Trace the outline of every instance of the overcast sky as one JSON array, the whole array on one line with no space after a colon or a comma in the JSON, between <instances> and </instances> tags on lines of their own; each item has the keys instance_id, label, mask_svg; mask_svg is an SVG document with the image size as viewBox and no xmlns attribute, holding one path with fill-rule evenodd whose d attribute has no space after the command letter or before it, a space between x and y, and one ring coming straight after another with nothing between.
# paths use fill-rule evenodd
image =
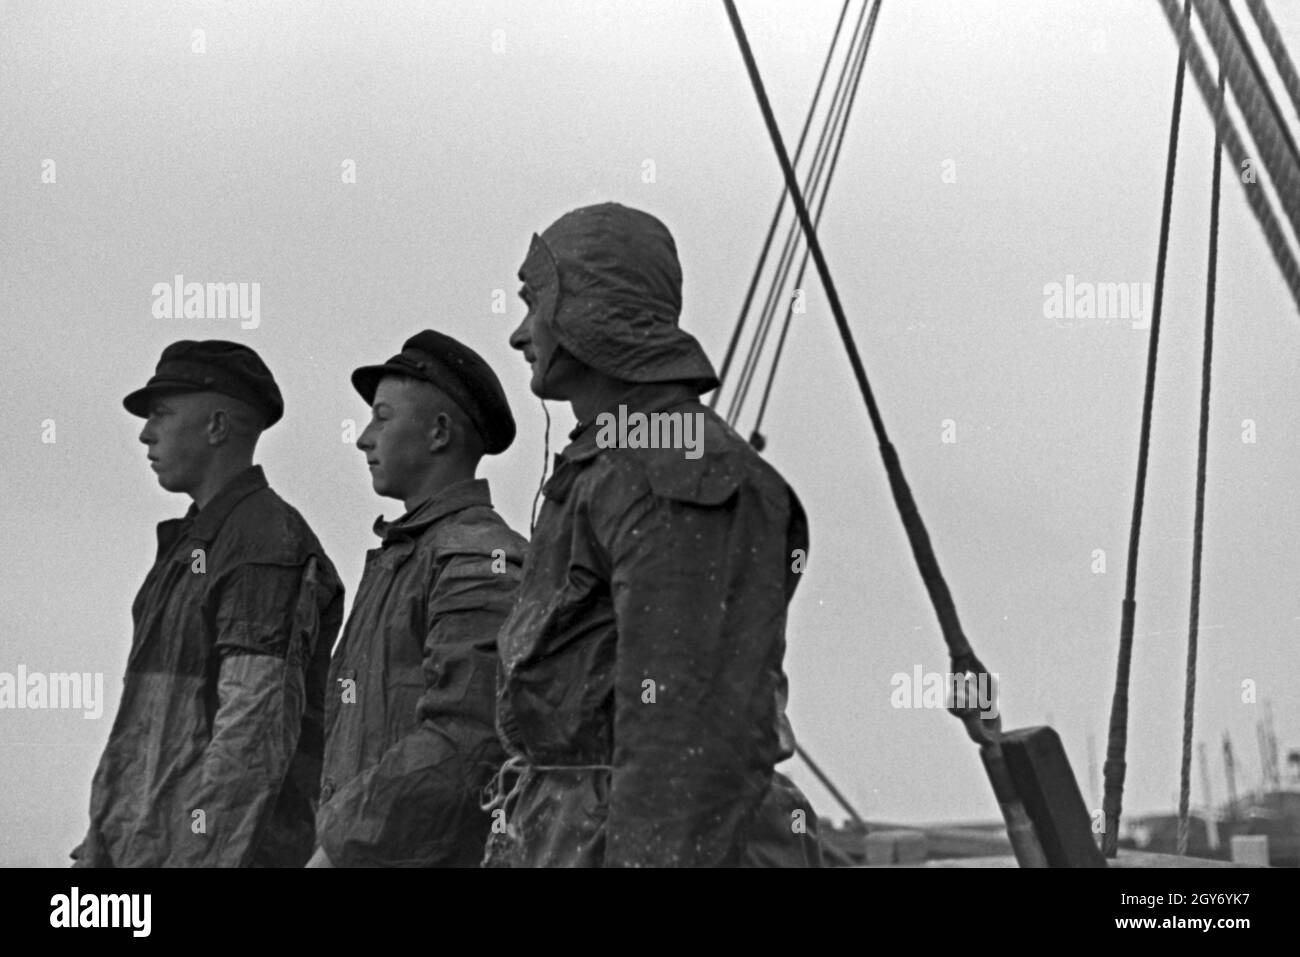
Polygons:
<instances>
[{"instance_id":1,"label":"overcast sky","mask_svg":"<svg viewBox=\"0 0 1300 957\"><path fill-rule=\"evenodd\" d=\"M154 557L156 525L189 505L158 488L121 397L147 380L164 345L179 338L233 338L257 349L280 381L287 412L258 448L271 485L308 518L354 596L375 515L402 509L373 495L363 458L344 433L368 414L347 378L353 366L385 360L415 331L431 326L467 341L499 370L520 425L517 443L483 468L506 521L524 533L544 456L542 411L506 338L521 314L515 275L532 235L572 207L611 199L655 213L674 233L685 273L683 322L720 366L781 180L721 2L46 3L0 2L0 396L14 442L0 477L0 670L104 672L107 704L99 721L62 711L0 711L0 863L62 864L85 830L90 780L111 725L131 638L130 604ZM1062 736L1089 806L1097 806L1087 737L1101 766L1115 663L1148 333L1128 322L1045 318L1047 284L1153 282L1176 45L1155 0L885 0L821 235L886 420L975 649L1002 681L1004 727L1051 722ZM811 518L811 562L790 610L787 663L795 732L866 818L914 822L998 817L975 747L946 711L891 707L894 674L946 670L947 659L820 287L809 274L806 313L796 322L766 420L767 456L797 490ZM1283 747L1300 745L1300 690L1293 679L1300 623L1300 425L1294 411L1300 323L1230 168L1223 192L1196 736L1209 742L1213 796L1224 799L1221 735L1231 732L1243 788L1260 777L1254 726L1269 699ZM1187 624L1212 132L1202 100L1190 84L1184 106L1138 597L1125 810L1169 809L1177 792ZM781 124L793 141L839 11L838 0L740 4ZM152 288L180 273L187 281L260 283L260 323L154 317ZM823 814L843 815L797 759L786 766ZM1300 53L1300 7L1271 4L1294 53ZM551 451L561 449L572 415L552 405ZM1242 702L1243 681L1256 682L1257 703Z\"/></svg>"}]
</instances>

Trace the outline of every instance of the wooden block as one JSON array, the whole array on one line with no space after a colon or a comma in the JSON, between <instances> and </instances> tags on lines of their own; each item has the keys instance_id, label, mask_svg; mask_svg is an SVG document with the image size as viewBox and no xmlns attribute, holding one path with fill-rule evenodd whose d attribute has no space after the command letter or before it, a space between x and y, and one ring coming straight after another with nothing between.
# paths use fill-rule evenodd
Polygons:
<instances>
[{"instance_id":1,"label":"wooden block","mask_svg":"<svg viewBox=\"0 0 1300 957\"><path fill-rule=\"evenodd\" d=\"M1002 754L1016 791L1034 828L1050 867L1106 867L1106 862L1092 833L1090 817L1058 735L1050 727L1040 726L1005 732L1000 739Z\"/></svg>"}]
</instances>

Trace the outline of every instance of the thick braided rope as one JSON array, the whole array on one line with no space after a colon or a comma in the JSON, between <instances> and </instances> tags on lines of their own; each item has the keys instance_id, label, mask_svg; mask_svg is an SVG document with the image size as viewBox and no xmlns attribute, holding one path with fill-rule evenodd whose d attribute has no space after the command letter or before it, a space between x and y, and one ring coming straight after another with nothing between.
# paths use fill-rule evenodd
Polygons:
<instances>
[{"instance_id":1,"label":"thick braided rope","mask_svg":"<svg viewBox=\"0 0 1300 957\"><path fill-rule=\"evenodd\" d=\"M1180 13L1175 0L1158 0L1180 44L1183 54L1204 99L1214 118L1217 130L1228 153L1232 157L1235 169L1241 169L1248 158L1243 142L1226 110L1220 107L1215 91L1216 87L1198 43L1188 32L1185 36L1179 28ZM1247 200L1264 234L1267 243L1299 312L1300 308L1300 268L1290 250L1288 242L1264 192L1253 184L1241 181ZM1275 141L1275 149L1281 145Z\"/></svg>"},{"instance_id":2,"label":"thick braided rope","mask_svg":"<svg viewBox=\"0 0 1300 957\"><path fill-rule=\"evenodd\" d=\"M1207 35L1231 86L1251 136L1257 146L1276 189L1278 200L1296 235L1300 237L1300 168L1277 124L1270 103L1237 40L1218 0L1193 0ZM1207 105L1215 103L1212 86L1206 99Z\"/></svg>"},{"instance_id":3,"label":"thick braided rope","mask_svg":"<svg viewBox=\"0 0 1300 957\"><path fill-rule=\"evenodd\" d=\"M1262 95L1276 126L1288 149L1293 163L1300 164L1300 149L1291 133L1289 125L1276 98L1273 93L1272 86L1254 52L1253 47L1245 32L1244 26L1231 5L1224 0L1217 9L1221 12L1230 28L1247 66L1256 82L1256 87Z\"/></svg>"},{"instance_id":4,"label":"thick braided rope","mask_svg":"<svg viewBox=\"0 0 1300 957\"><path fill-rule=\"evenodd\" d=\"M1274 63L1295 111L1300 115L1300 78L1283 42L1275 23L1262 0L1245 0Z\"/></svg>"}]
</instances>

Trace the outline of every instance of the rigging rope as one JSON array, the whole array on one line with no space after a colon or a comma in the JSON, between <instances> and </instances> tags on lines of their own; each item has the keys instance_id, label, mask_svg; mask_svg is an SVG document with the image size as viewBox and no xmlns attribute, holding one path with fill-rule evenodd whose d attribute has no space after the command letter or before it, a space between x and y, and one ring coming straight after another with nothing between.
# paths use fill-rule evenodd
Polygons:
<instances>
[{"instance_id":1,"label":"rigging rope","mask_svg":"<svg viewBox=\"0 0 1300 957\"><path fill-rule=\"evenodd\" d=\"M1226 109L1216 109L1215 86L1198 43L1190 33L1179 31L1176 0L1158 0L1179 41L1181 52L1185 57L1204 100L1213 113L1217 129L1236 169L1243 169L1249 159L1242 141ZM1254 188L1239 176L1248 202L1258 222L1295 303L1300 311L1300 270L1264 190Z\"/></svg>"},{"instance_id":2,"label":"rigging rope","mask_svg":"<svg viewBox=\"0 0 1300 957\"><path fill-rule=\"evenodd\" d=\"M729 343L719 375L719 386L710 398L709 408L715 408L741 336L747 317L788 193L784 187L773 215L752 279L741 308L740 315ZM850 0L844 0L813 96L796 148L794 163L798 163L817 105L849 5Z\"/></svg>"},{"instance_id":3,"label":"rigging rope","mask_svg":"<svg viewBox=\"0 0 1300 957\"><path fill-rule=\"evenodd\" d=\"M723 1L788 189L824 289L839 334L874 431L895 504L950 655L952 672L969 680L987 680L988 670L975 654L963 632L950 591L940 569L926 529L904 475L897 452L891 444L823 252L769 102L754 57L733 0ZM969 706L955 705L947 709L961 721L969 737L977 743L1007 827L1007 832L1019 864L1028 867L1047 866L1048 858L1026 806L1015 784L1001 746L1001 722L995 709L992 715Z\"/></svg>"},{"instance_id":4,"label":"rigging rope","mask_svg":"<svg viewBox=\"0 0 1300 957\"><path fill-rule=\"evenodd\" d=\"M743 59L801 225L808 242L836 324L882 455L897 509L903 522L916 563L924 581L955 667L954 672L981 674L987 671L976 656L962 630L950 592L940 570L926 530L904 475L896 451L890 442L827 263L778 128L755 61L733 0L723 0Z\"/></svg>"},{"instance_id":5,"label":"rigging rope","mask_svg":"<svg viewBox=\"0 0 1300 957\"><path fill-rule=\"evenodd\" d=\"M881 0L876 0L869 19L865 36L855 66L855 70L835 145L830 161L825 183L817 202L817 208L814 218L814 226L819 227L848 127L848 121L860 84L869 47L880 8ZM787 298L785 309L786 313L773 358L768 372L757 415L752 430L751 442L762 443L761 427L773 388L794 314L794 302ZM809 260L809 252L806 247L793 288L796 292L802 288Z\"/></svg>"},{"instance_id":6,"label":"rigging rope","mask_svg":"<svg viewBox=\"0 0 1300 957\"><path fill-rule=\"evenodd\" d=\"M795 749L798 755L821 783L841 806L858 827L864 830L868 827L864 820L834 784L829 777L819 766L802 746L796 744Z\"/></svg>"},{"instance_id":7,"label":"rigging rope","mask_svg":"<svg viewBox=\"0 0 1300 957\"><path fill-rule=\"evenodd\" d=\"M1246 4L1252 15L1290 99L1296 114L1300 117L1300 78L1283 42L1279 32L1263 0L1246 0Z\"/></svg>"},{"instance_id":8,"label":"rigging rope","mask_svg":"<svg viewBox=\"0 0 1300 957\"><path fill-rule=\"evenodd\" d=\"M1214 148L1206 289L1206 313L1203 356L1194 528L1192 556L1192 578L1186 670L1179 813L1177 837L1177 853L1185 856L1188 846L1191 761L1195 699L1206 475L1217 263L1221 161L1221 142L1216 132ZM1219 108L1224 94L1224 75L1220 69L1218 84Z\"/></svg>"},{"instance_id":9,"label":"rigging rope","mask_svg":"<svg viewBox=\"0 0 1300 957\"><path fill-rule=\"evenodd\" d=\"M1221 9L1234 36L1242 51L1244 59L1261 91L1293 160L1300 164L1300 153L1279 105L1264 74L1259 62L1249 44L1240 20L1229 4L1221 1Z\"/></svg>"},{"instance_id":10,"label":"rigging rope","mask_svg":"<svg viewBox=\"0 0 1300 957\"><path fill-rule=\"evenodd\" d=\"M728 424L735 426L757 370L795 254L799 237L799 225L796 218L790 224L772 280L768 288L755 335L751 343L729 406L727 417ZM846 101L846 83L852 74L855 60L865 34L863 29L869 4L864 0L851 37L849 48L832 96L825 123L820 133L804 186L804 194L811 198L819 189L825 171L830 142Z\"/></svg>"},{"instance_id":11,"label":"rigging rope","mask_svg":"<svg viewBox=\"0 0 1300 957\"><path fill-rule=\"evenodd\" d=\"M725 379L745 324L789 190L784 186L773 217L723 363L719 379ZM844 1L795 153L797 163L818 104L825 81L849 6L849 0ZM795 743L795 752L859 828L866 830L865 821L803 746ZM855 24L845 59L828 111L828 117L838 114L836 104L839 100L864 20L867 5L865 1ZM810 167L810 180L814 185L819 178L827 132L824 127ZM789 254L789 236L782 254L782 265L777 267L779 276ZM722 391L719 387L710 399L710 408L715 407ZM747 368L755 357L752 350L746 361ZM877 9L882 0L875 0ZM742 370L742 382L747 377ZM765 306L764 316L770 307Z\"/></svg>"},{"instance_id":12,"label":"rigging rope","mask_svg":"<svg viewBox=\"0 0 1300 957\"><path fill-rule=\"evenodd\" d=\"M1103 769L1105 783L1103 802L1104 819L1103 854L1110 859L1116 856L1125 772L1125 754L1127 738L1128 695L1133 639L1137 566L1149 447L1150 430L1155 384L1164 281L1172 203L1180 116L1185 70L1185 59L1180 47L1176 77L1169 137L1152 312L1139 443L1137 474L1131 521L1116 678L1111 710L1106 760ZM1189 32L1191 0L1184 0L1180 37Z\"/></svg>"},{"instance_id":13,"label":"rigging rope","mask_svg":"<svg viewBox=\"0 0 1300 957\"><path fill-rule=\"evenodd\" d=\"M832 156L837 159L857 91L861 70L882 0L875 0L869 16L859 18L848 55L814 157L810 180L805 186L805 196L818 207L813 226L819 225L835 166ZM797 251L800 237L800 227L797 219L792 221L781 256L766 297L760 321L741 384L733 398L728 420L733 426L737 424L757 372L771 330L776 320L778 307L784 302L788 309L793 305L784 294ZM861 13L866 14L868 6L864 1ZM802 283L802 274L795 284L797 289Z\"/></svg>"},{"instance_id":14,"label":"rigging rope","mask_svg":"<svg viewBox=\"0 0 1300 957\"><path fill-rule=\"evenodd\" d=\"M1267 99L1249 68L1245 55L1239 48L1220 3L1210 0L1193 0L1208 38L1225 72L1252 138L1259 150L1275 187L1279 202L1296 235L1300 235L1300 173L1271 114L1267 108ZM1203 90L1207 105L1212 111L1215 100L1213 83Z\"/></svg>"}]
</instances>

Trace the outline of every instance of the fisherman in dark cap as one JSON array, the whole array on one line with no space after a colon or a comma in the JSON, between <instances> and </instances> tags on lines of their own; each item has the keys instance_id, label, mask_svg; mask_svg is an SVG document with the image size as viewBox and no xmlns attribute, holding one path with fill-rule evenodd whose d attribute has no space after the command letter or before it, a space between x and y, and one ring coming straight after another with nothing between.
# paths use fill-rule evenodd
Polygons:
<instances>
[{"instance_id":1,"label":"fisherman in dark cap","mask_svg":"<svg viewBox=\"0 0 1300 957\"><path fill-rule=\"evenodd\" d=\"M269 488L261 467L251 464L258 436L283 416L282 397L269 370L253 350L230 341L184 341L167 346L149 383L124 398L126 410L147 420L139 436L161 487L194 500L185 517L159 523L157 558L133 604L134 634L118 713L92 784L89 833L73 854L77 866L301 866L311 855L322 754L323 703L329 652L341 622L344 590L320 543L301 515Z\"/></svg>"},{"instance_id":2,"label":"fisherman in dark cap","mask_svg":"<svg viewBox=\"0 0 1300 957\"><path fill-rule=\"evenodd\" d=\"M475 351L447 336L428 329L406 340L400 353L381 365L358 368L351 381L373 412L356 445L365 455L376 494L401 500L407 511L395 521L374 524L381 545L368 553L362 581L330 669L325 767L318 824L319 847L309 866L478 866L491 819L479 808L483 788L504 758L494 727L497 633L509 609L518 583L525 542L493 509L486 480L474 477L481 457L506 451L515 437L515 424L497 376Z\"/></svg>"},{"instance_id":3,"label":"fisherman in dark cap","mask_svg":"<svg viewBox=\"0 0 1300 957\"><path fill-rule=\"evenodd\" d=\"M578 422L548 481L515 606L499 637L503 671L497 723L509 754L488 807L504 810L506 826L490 839L486 864L510 866L804 866L819 864L814 815L804 796L773 766L793 753L793 737L784 715L787 681L783 669L786 612L808 544L806 519L797 497L778 473L697 398L719 383L697 340L679 327L681 272L673 239L659 219L609 202L569 212L533 241L519 275L528 312L509 340L532 365L531 390L541 398L570 401Z\"/></svg>"}]
</instances>

